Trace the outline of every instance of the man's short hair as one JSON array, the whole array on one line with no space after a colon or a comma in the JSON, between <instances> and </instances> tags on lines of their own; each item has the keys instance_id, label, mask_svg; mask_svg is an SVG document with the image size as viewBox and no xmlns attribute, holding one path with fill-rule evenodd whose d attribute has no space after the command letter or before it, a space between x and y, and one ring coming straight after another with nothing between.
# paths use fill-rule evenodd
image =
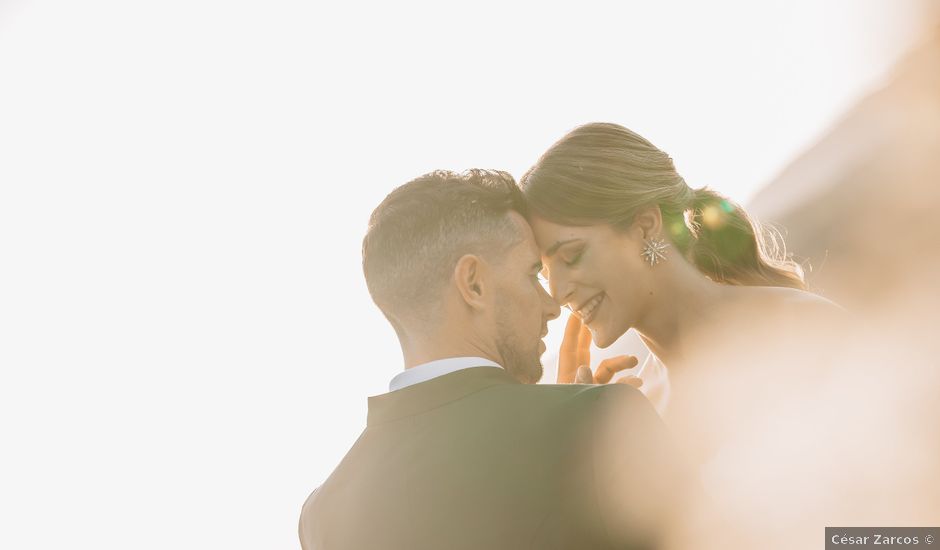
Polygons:
<instances>
[{"instance_id":1,"label":"man's short hair","mask_svg":"<svg viewBox=\"0 0 940 550\"><path fill-rule=\"evenodd\" d=\"M462 173L435 171L417 178L393 190L372 213L362 248L363 270L369 291L374 301L397 330L399 319L426 320L433 305L439 302L443 288L451 276L459 258L466 254L475 254L497 261L523 237L507 214L514 210L525 217L525 200L511 175L501 171L474 169Z\"/></svg>"}]
</instances>

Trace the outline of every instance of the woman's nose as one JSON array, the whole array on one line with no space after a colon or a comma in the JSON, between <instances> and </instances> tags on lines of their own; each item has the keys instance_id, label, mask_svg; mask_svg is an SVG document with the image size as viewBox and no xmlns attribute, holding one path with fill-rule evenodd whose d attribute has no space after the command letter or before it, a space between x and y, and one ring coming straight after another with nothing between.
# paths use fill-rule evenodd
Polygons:
<instances>
[{"instance_id":1,"label":"woman's nose","mask_svg":"<svg viewBox=\"0 0 940 550\"><path fill-rule=\"evenodd\" d=\"M554 299L548 292L543 289L544 299L543 300L546 312L546 317L550 320L554 320L560 316L560 307Z\"/></svg>"},{"instance_id":2,"label":"woman's nose","mask_svg":"<svg viewBox=\"0 0 940 550\"><path fill-rule=\"evenodd\" d=\"M549 277L550 293L555 303L562 307L567 304L572 293L573 287L564 277L561 276Z\"/></svg>"}]
</instances>

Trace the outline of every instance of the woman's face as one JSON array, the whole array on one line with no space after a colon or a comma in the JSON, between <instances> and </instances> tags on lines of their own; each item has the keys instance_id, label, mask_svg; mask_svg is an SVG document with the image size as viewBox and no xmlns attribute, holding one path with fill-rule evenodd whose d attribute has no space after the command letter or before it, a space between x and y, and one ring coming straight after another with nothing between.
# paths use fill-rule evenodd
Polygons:
<instances>
[{"instance_id":1,"label":"woman's face","mask_svg":"<svg viewBox=\"0 0 940 550\"><path fill-rule=\"evenodd\" d=\"M652 294L651 268L642 259L642 229L622 231L605 224L586 226L568 226L556 224L534 216L530 221L546 269L552 296L560 304L568 307L592 330L594 343L601 348L606 348L631 328L646 314Z\"/></svg>"}]
</instances>

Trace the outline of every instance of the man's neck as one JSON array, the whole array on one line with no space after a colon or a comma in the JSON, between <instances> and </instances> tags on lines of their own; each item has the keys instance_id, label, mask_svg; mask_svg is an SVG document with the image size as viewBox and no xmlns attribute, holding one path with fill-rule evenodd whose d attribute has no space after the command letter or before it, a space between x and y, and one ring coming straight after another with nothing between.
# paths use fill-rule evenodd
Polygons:
<instances>
[{"instance_id":1,"label":"man's neck","mask_svg":"<svg viewBox=\"0 0 940 550\"><path fill-rule=\"evenodd\" d=\"M469 342L464 341L451 343L437 342L427 342L420 346L402 346L405 368L408 369L423 364L442 359L458 357L480 357L499 364L500 361L496 354L482 346Z\"/></svg>"}]
</instances>

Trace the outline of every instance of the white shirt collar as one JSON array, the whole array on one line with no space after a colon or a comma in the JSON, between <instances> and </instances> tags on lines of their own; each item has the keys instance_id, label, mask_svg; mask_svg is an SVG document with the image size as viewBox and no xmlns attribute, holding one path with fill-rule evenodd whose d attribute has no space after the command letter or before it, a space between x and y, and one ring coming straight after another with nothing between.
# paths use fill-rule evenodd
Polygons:
<instances>
[{"instance_id":1,"label":"white shirt collar","mask_svg":"<svg viewBox=\"0 0 940 550\"><path fill-rule=\"evenodd\" d=\"M499 364L487 359L479 357L455 357L432 361L409 368L393 377L389 385L389 391L394 391L441 376L472 367L491 367L502 368Z\"/></svg>"}]
</instances>

